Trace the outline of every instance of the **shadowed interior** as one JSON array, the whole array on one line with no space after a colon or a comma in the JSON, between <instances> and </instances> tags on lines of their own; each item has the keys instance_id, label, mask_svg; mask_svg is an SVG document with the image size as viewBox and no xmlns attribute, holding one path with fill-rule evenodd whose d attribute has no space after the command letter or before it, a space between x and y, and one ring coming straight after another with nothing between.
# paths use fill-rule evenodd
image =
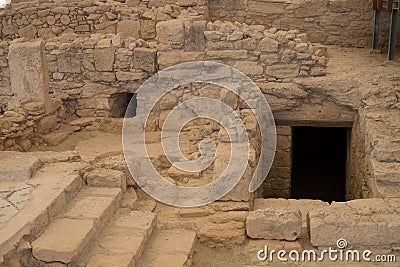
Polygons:
<instances>
[{"instance_id":1,"label":"shadowed interior","mask_svg":"<svg viewBox=\"0 0 400 267\"><path fill-rule=\"evenodd\" d=\"M291 190L291 197L298 199L319 199L325 201L345 201L346 169L348 128L318 127L293 127L293 150L292 167Z\"/></svg>"}]
</instances>

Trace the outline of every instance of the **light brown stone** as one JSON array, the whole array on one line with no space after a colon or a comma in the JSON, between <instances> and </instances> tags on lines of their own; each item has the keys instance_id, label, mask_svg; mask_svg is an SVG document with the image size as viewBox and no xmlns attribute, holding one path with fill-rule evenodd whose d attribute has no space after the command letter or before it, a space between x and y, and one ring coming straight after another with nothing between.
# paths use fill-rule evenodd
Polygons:
<instances>
[{"instance_id":1,"label":"light brown stone","mask_svg":"<svg viewBox=\"0 0 400 267\"><path fill-rule=\"evenodd\" d=\"M90 219L94 220L99 228L100 228L110 219L113 214L115 210L114 201L116 200L112 197L93 197L89 196L85 197L78 196L74 202L72 206L68 208L63 214L62 217L74 219L90 220Z\"/></svg>"},{"instance_id":2,"label":"light brown stone","mask_svg":"<svg viewBox=\"0 0 400 267\"><path fill-rule=\"evenodd\" d=\"M142 48L136 48L134 51L134 59L133 63L135 68L144 70L145 71L152 73L156 71L157 59L157 51L156 49Z\"/></svg>"},{"instance_id":3,"label":"light brown stone","mask_svg":"<svg viewBox=\"0 0 400 267\"><path fill-rule=\"evenodd\" d=\"M175 229L173 230L160 230L154 233L154 238L148 246L142 257L141 262L142 266L155 266L159 267L166 266L175 266L180 267L187 266L186 264L194 251L194 247L196 243L196 232L182 229Z\"/></svg>"},{"instance_id":4,"label":"light brown stone","mask_svg":"<svg viewBox=\"0 0 400 267\"><path fill-rule=\"evenodd\" d=\"M48 99L49 81L47 65L45 54L44 44L42 40L38 40L40 41L15 43L11 44L9 48L8 60L10 68L10 77L12 90L16 97L21 98L36 98L44 102Z\"/></svg>"},{"instance_id":5,"label":"light brown stone","mask_svg":"<svg viewBox=\"0 0 400 267\"><path fill-rule=\"evenodd\" d=\"M139 21L129 20L126 20L118 22L117 27L117 33L122 33L124 37L128 37L139 38L140 36L140 30L141 26Z\"/></svg>"},{"instance_id":6,"label":"light brown stone","mask_svg":"<svg viewBox=\"0 0 400 267\"><path fill-rule=\"evenodd\" d=\"M246 223L246 227L247 235L252 238L261 239L272 239L293 241L300 237L301 233L302 219L300 211L291 211L280 209L267 208L267 209L252 211L247 218Z\"/></svg>"},{"instance_id":7,"label":"light brown stone","mask_svg":"<svg viewBox=\"0 0 400 267\"><path fill-rule=\"evenodd\" d=\"M109 169L95 169L85 175L87 180L88 185L92 186L105 187L118 187L124 190L126 189L126 176L123 172L115 170Z\"/></svg>"},{"instance_id":8,"label":"light brown stone","mask_svg":"<svg viewBox=\"0 0 400 267\"><path fill-rule=\"evenodd\" d=\"M68 264L74 262L79 254L83 250L95 233L94 222L90 220L78 220L65 218L54 220L39 238L32 243L32 253L36 259L47 262L54 262L56 261Z\"/></svg>"},{"instance_id":9,"label":"light brown stone","mask_svg":"<svg viewBox=\"0 0 400 267\"><path fill-rule=\"evenodd\" d=\"M81 63L79 59L74 54L67 52L59 55L58 56L58 62L57 60L58 66L58 71L62 73L81 73Z\"/></svg>"},{"instance_id":10,"label":"light brown stone","mask_svg":"<svg viewBox=\"0 0 400 267\"><path fill-rule=\"evenodd\" d=\"M268 37L263 38L259 44L259 50L263 52L275 53L278 52L279 48L279 42L275 40Z\"/></svg>"},{"instance_id":11,"label":"light brown stone","mask_svg":"<svg viewBox=\"0 0 400 267\"><path fill-rule=\"evenodd\" d=\"M104 267L113 266L126 267L130 267L134 266L134 260L133 255L127 254L110 255L102 254L97 254L93 256L92 256L89 261L86 267Z\"/></svg>"},{"instance_id":12,"label":"light brown stone","mask_svg":"<svg viewBox=\"0 0 400 267\"><path fill-rule=\"evenodd\" d=\"M115 54L114 48L98 48L94 50L94 61L96 70L101 71L112 71L114 66L114 59L115 57L114 52Z\"/></svg>"},{"instance_id":13,"label":"light brown stone","mask_svg":"<svg viewBox=\"0 0 400 267\"><path fill-rule=\"evenodd\" d=\"M163 50L178 49L183 48L184 44L184 24L183 20L176 19L174 20L164 21L157 23L156 27L157 39L161 44L161 49Z\"/></svg>"},{"instance_id":14,"label":"light brown stone","mask_svg":"<svg viewBox=\"0 0 400 267\"><path fill-rule=\"evenodd\" d=\"M115 218L114 223L119 227L127 227L131 228L136 229L141 232L147 236L150 236L151 233L156 224L156 216L154 213L150 212L134 211L130 211L130 212L123 214L122 214Z\"/></svg>"},{"instance_id":15,"label":"light brown stone","mask_svg":"<svg viewBox=\"0 0 400 267\"><path fill-rule=\"evenodd\" d=\"M28 154L17 152L2 151L0 154L0 160L2 163L0 166L0 181L15 180L28 180L41 165L40 159L36 156Z\"/></svg>"},{"instance_id":16,"label":"light brown stone","mask_svg":"<svg viewBox=\"0 0 400 267\"><path fill-rule=\"evenodd\" d=\"M23 37L31 39L35 38L37 33L37 29L36 27L32 25L28 25L18 30L18 33L20 37Z\"/></svg>"}]
</instances>

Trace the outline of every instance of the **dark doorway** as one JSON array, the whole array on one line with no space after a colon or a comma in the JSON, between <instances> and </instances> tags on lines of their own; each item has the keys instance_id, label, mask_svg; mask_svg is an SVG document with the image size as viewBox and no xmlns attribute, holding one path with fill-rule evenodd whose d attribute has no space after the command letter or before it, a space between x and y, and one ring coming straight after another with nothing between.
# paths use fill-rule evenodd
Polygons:
<instances>
[{"instance_id":1,"label":"dark doorway","mask_svg":"<svg viewBox=\"0 0 400 267\"><path fill-rule=\"evenodd\" d=\"M137 103L136 99L136 95L132 93L118 93L113 95L109 98L110 116L110 117L115 118L124 118L124 116L128 118L131 118L136 116L136 107ZM130 106L129 104L132 99L132 103Z\"/></svg>"},{"instance_id":2,"label":"dark doorway","mask_svg":"<svg viewBox=\"0 0 400 267\"><path fill-rule=\"evenodd\" d=\"M347 147L349 128L329 127L293 127L293 148L292 167L291 190L291 197L297 199L317 199L330 202L333 201L345 201L346 183Z\"/></svg>"}]
</instances>

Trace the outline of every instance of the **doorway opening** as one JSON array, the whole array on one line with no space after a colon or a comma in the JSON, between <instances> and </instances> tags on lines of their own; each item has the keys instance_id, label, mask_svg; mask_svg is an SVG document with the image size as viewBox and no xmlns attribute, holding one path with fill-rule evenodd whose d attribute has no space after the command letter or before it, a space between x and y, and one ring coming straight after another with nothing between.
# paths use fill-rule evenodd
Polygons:
<instances>
[{"instance_id":1,"label":"doorway opening","mask_svg":"<svg viewBox=\"0 0 400 267\"><path fill-rule=\"evenodd\" d=\"M318 199L328 202L337 201L339 202L346 201L346 178L348 151L349 128L337 127L313 127L297 126L293 127L292 144L292 163L291 186L291 198L300 199Z\"/></svg>"},{"instance_id":2,"label":"doorway opening","mask_svg":"<svg viewBox=\"0 0 400 267\"><path fill-rule=\"evenodd\" d=\"M136 94L132 93L119 93L112 95L109 99L109 108L110 106L109 115L112 118L122 118L126 117L128 118L132 118L136 116L136 107L137 105ZM128 104L132 101L131 100L133 101L131 106Z\"/></svg>"}]
</instances>

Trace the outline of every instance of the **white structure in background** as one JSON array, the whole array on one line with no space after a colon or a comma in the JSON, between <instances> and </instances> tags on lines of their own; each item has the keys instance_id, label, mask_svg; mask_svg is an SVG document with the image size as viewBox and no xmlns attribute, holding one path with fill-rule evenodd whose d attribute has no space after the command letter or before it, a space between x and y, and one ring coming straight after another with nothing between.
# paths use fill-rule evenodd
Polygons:
<instances>
[{"instance_id":1,"label":"white structure in background","mask_svg":"<svg viewBox=\"0 0 400 267\"><path fill-rule=\"evenodd\" d=\"M4 7L9 4L10 4L11 0L0 0L0 8Z\"/></svg>"}]
</instances>

